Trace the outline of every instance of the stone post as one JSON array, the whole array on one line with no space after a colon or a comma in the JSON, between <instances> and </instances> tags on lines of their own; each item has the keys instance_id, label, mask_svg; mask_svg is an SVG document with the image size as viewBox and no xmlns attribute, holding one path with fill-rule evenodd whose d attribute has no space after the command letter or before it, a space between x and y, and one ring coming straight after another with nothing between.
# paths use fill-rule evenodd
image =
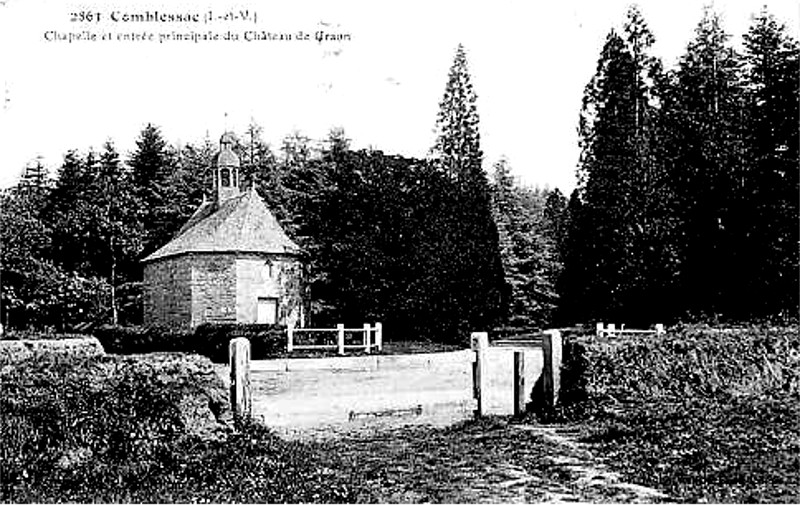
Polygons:
<instances>
[{"instance_id":1,"label":"stone post","mask_svg":"<svg viewBox=\"0 0 800 505\"><path fill-rule=\"evenodd\" d=\"M231 340L229 344L230 388L230 401L234 416L234 418L238 424L245 420L249 419L251 412L251 403L252 399L251 394L250 371L250 341L242 336Z\"/></svg>"},{"instance_id":2,"label":"stone post","mask_svg":"<svg viewBox=\"0 0 800 505\"><path fill-rule=\"evenodd\" d=\"M379 322L375 324L375 341L378 351L382 351L382 344L383 340L382 335L382 323Z\"/></svg>"},{"instance_id":3,"label":"stone post","mask_svg":"<svg viewBox=\"0 0 800 505\"><path fill-rule=\"evenodd\" d=\"M370 335L370 325L366 322L363 327L364 339L365 352L368 354L370 353L370 346L371 342Z\"/></svg>"},{"instance_id":4,"label":"stone post","mask_svg":"<svg viewBox=\"0 0 800 505\"><path fill-rule=\"evenodd\" d=\"M337 341L338 343L338 355L344 355L345 353L344 342L345 344L345 333L343 324L337 324L338 337Z\"/></svg>"},{"instance_id":5,"label":"stone post","mask_svg":"<svg viewBox=\"0 0 800 505\"><path fill-rule=\"evenodd\" d=\"M562 360L562 339L560 330L545 330L543 337L543 364L542 377L545 402L548 407L555 407L558 403L560 388L560 371Z\"/></svg>"},{"instance_id":6,"label":"stone post","mask_svg":"<svg viewBox=\"0 0 800 505\"><path fill-rule=\"evenodd\" d=\"M475 417L482 417L485 413L485 406L483 401L482 394L486 389L486 385L488 380L488 375L487 364L488 366L487 354L489 345L488 340L488 333L484 332L473 332L471 335L471 348L475 353L475 361L473 365L473 386L474 396L476 403Z\"/></svg>"},{"instance_id":7,"label":"stone post","mask_svg":"<svg viewBox=\"0 0 800 505\"><path fill-rule=\"evenodd\" d=\"M513 381L514 407L514 416L522 416L525 412L526 401L525 394L525 368L524 351L514 351L514 377Z\"/></svg>"}]
</instances>

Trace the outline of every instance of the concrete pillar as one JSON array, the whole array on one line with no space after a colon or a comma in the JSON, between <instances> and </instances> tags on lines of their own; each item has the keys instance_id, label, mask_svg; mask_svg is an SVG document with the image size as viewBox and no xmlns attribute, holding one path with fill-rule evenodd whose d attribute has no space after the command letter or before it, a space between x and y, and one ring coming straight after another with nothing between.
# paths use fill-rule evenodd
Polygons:
<instances>
[{"instance_id":1,"label":"concrete pillar","mask_svg":"<svg viewBox=\"0 0 800 505\"><path fill-rule=\"evenodd\" d=\"M239 337L231 340L229 344L230 388L230 401L236 423L239 423L249 418L251 414L252 402L250 376L250 358L251 352L249 340L243 337Z\"/></svg>"},{"instance_id":2,"label":"concrete pillar","mask_svg":"<svg viewBox=\"0 0 800 505\"><path fill-rule=\"evenodd\" d=\"M473 367L473 390L476 403L475 417L480 417L484 415L486 411L482 396L483 392L487 390L486 384L488 383L488 358L487 354L489 345L488 340L488 333L484 332L473 332L471 335L471 348L475 353L475 361Z\"/></svg>"},{"instance_id":3,"label":"concrete pillar","mask_svg":"<svg viewBox=\"0 0 800 505\"><path fill-rule=\"evenodd\" d=\"M513 371L514 373L513 383L514 413L515 416L522 416L525 412L526 403L525 390L525 368L524 351L514 351Z\"/></svg>"},{"instance_id":4,"label":"concrete pillar","mask_svg":"<svg viewBox=\"0 0 800 505\"><path fill-rule=\"evenodd\" d=\"M345 355L345 350L344 345L345 339L344 324L337 324L338 337L337 341L338 345L338 351L339 355Z\"/></svg>"},{"instance_id":5,"label":"concrete pillar","mask_svg":"<svg viewBox=\"0 0 800 505\"><path fill-rule=\"evenodd\" d=\"M545 330L543 337L543 364L542 377L545 402L548 407L555 407L558 403L560 388L560 372L562 360L562 339L560 330Z\"/></svg>"},{"instance_id":6,"label":"concrete pillar","mask_svg":"<svg viewBox=\"0 0 800 505\"><path fill-rule=\"evenodd\" d=\"M379 322L375 324L375 343L378 350L379 351L383 350L382 349L383 338L382 335L382 323Z\"/></svg>"}]
</instances>

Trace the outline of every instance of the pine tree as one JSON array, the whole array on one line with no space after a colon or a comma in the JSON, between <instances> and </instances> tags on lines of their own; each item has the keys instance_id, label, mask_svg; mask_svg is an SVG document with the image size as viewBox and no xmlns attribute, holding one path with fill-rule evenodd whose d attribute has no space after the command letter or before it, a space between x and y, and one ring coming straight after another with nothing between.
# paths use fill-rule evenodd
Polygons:
<instances>
[{"instance_id":1,"label":"pine tree","mask_svg":"<svg viewBox=\"0 0 800 505\"><path fill-rule=\"evenodd\" d=\"M795 312L798 305L798 271L800 267L798 227L800 182L798 176L800 136L798 132L800 104L800 91L797 41L789 37L784 26L764 9L757 16L745 37L745 58L749 100L749 149L752 153L753 165L747 179L747 195L750 201L746 232L748 238L746 245L754 251L749 278L743 279L750 293L749 302L758 315L770 315L782 310L789 314Z\"/></svg>"},{"instance_id":2,"label":"pine tree","mask_svg":"<svg viewBox=\"0 0 800 505\"><path fill-rule=\"evenodd\" d=\"M744 132L746 106L741 71L741 58L732 48L716 14L707 8L696 30L695 39L690 42L675 75L674 96L670 98L670 109L674 168L671 172L675 194L679 196L679 233L682 239L680 287L676 297L684 302L686 311L698 314L718 314L737 312L745 307L746 291L739 275L732 275L749 267L748 248L742 246L745 236L742 228L748 214L745 191L749 158Z\"/></svg>"},{"instance_id":3,"label":"pine tree","mask_svg":"<svg viewBox=\"0 0 800 505\"><path fill-rule=\"evenodd\" d=\"M242 147L242 168L243 180L250 184L255 184L259 193L265 201L270 209L286 228L291 228L290 217L286 207L288 198L284 187L283 172L277 158L270 147L264 140L262 136L262 128L253 121L247 128Z\"/></svg>"},{"instance_id":4,"label":"pine tree","mask_svg":"<svg viewBox=\"0 0 800 505\"><path fill-rule=\"evenodd\" d=\"M555 245L559 256L562 257L564 253L564 242L569 225L567 209L568 201L557 187L548 193L545 204L544 212L545 228L548 235Z\"/></svg>"},{"instance_id":5,"label":"pine tree","mask_svg":"<svg viewBox=\"0 0 800 505\"><path fill-rule=\"evenodd\" d=\"M513 256L513 246L512 237L514 226L513 220L520 209L514 183L507 160L502 157L494 166L492 193L492 205L493 217L497 227L501 260L507 277L510 270Z\"/></svg>"},{"instance_id":6,"label":"pine tree","mask_svg":"<svg viewBox=\"0 0 800 505\"><path fill-rule=\"evenodd\" d=\"M453 329L464 338L472 331L488 328L497 323L503 312L503 301L504 282L496 227L492 218L488 180L482 166L483 156L480 145L479 120L476 105L476 95L472 86L464 48L459 44L450 71L436 122L437 139L432 150L435 166L454 181L457 187L454 209L456 213L452 222L441 222L442 254L449 260L442 268L446 299L443 303L443 309L452 311L457 317L458 327Z\"/></svg>"},{"instance_id":7,"label":"pine tree","mask_svg":"<svg viewBox=\"0 0 800 505\"><path fill-rule=\"evenodd\" d=\"M481 180L485 181L485 175L482 168L483 154L480 147L479 120L476 104L477 98L472 85L464 47L459 44L449 73L444 95L440 103L436 126L438 135L433 151L436 164L440 169L460 183L465 189L470 188L476 183L475 191L481 191Z\"/></svg>"},{"instance_id":8,"label":"pine tree","mask_svg":"<svg viewBox=\"0 0 800 505\"><path fill-rule=\"evenodd\" d=\"M494 183L492 187L493 214L498 229L500 252L507 289L507 322L513 326L542 326L550 322L556 304L555 283L560 267L556 242L549 233L545 210L548 191L519 187L512 178L507 161L502 158L494 167Z\"/></svg>"},{"instance_id":9,"label":"pine tree","mask_svg":"<svg viewBox=\"0 0 800 505\"><path fill-rule=\"evenodd\" d=\"M41 158L37 158L27 164L24 169L17 186L18 190L30 193L35 193L40 196L44 196L49 187L48 173L47 169L42 163Z\"/></svg>"},{"instance_id":10,"label":"pine tree","mask_svg":"<svg viewBox=\"0 0 800 505\"><path fill-rule=\"evenodd\" d=\"M667 306L647 303L648 297L661 296L670 276L669 271L659 265L672 265L669 256L673 251L660 247L671 225L663 211L668 191L667 169L658 158L663 76L661 62L650 53L654 38L638 9L632 6L628 11L622 34L612 30L607 38L593 78L586 87L580 121L580 137L581 155L579 173L581 211L571 223L570 243L581 250L572 252L570 258L580 257L587 264L581 266L565 259L564 304L569 305L561 312L580 319L617 318L633 323L648 324L655 318L662 319L670 310ZM576 267L582 272L584 287L578 286L576 273L566 271Z\"/></svg>"},{"instance_id":11,"label":"pine tree","mask_svg":"<svg viewBox=\"0 0 800 505\"><path fill-rule=\"evenodd\" d=\"M136 195L141 203L143 211L143 221L145 225L143 241L144 246L143 255L149 254L165 244L182 225L184 213L179 210L180 202L174 199L174 190L175 154L163 137L158 127L148 123L141 132L136 142L137 148L132 154L128 163L131 169L131 179Z\"/></svg>"},{"instance_id":12,"label":"pine tree","mask_svg":"<svg viewBox=\"0 0 800 505\"><path fill-rule=\"evenodd\" d=\"M589 304L592 291L586 281L591 267L585 238L588 234L588 230L581 228L587 225L588 221L583 214L584 211L579 189L575 189L571 194L567 205L565 218L567 225L563 241L561 261L564 267L557 279L556 290L560 298L560 302L557 308L554 320L558 325L569 325L588 320L586 308Z\"/></svg>"},{"instance_id":13,"label":"pine tree","mask_svg":"<svg viewBox=\"0 0 800 505\"><path fill-rule=\"evenodd\" d=\"M97 253L92 261L93 273L99 277L106 278L110 289L110 320L115 326L120 320L120 306L117 287L122 283L136 279L140 267L138 261L142 246L142 224L139 201L133 190L129 174L122 163L113 143L107 141L100 156L97 174L90 187L86 188L95 219L94 225L91 231ZM130 307L131 311L135 312L136 308Z\"/></svg>"},{"instance_id":14,"label":"pine tree","mask_svg":"<svg viewBox=\"0 0 800 505\"><path fill-rule=\"evenodd\" d=\"M57 179L42 216L53 234L52 246L49 256L52 261L68 272L77 272L87 275L92 271L90 258L94 256L95 247L90 238L94 215L87 190L92 184L95 176L96 156L91 152L84 156L74 149L65 154L63 163L59 169Z\"/></svg>"}]
</instances>

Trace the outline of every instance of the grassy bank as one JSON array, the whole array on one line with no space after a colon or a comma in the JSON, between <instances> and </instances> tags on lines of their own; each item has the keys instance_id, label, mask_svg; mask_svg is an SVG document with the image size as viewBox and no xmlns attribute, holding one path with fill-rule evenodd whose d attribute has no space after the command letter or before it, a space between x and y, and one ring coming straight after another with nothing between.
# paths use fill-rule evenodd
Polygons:
<instances>
[{"instance_id":1,"label":"grassy bank","mask_svg":"<svg viewBox=\"0 0 800 505\"><path fill-rule=\"evenodd\" d=\"M800 339L797 328L746 328L724 331L701 327L681 328L663 337L598 338L593 336L574 337L565 345L565 403L559 411L549 415L551 421L580 421L587 443L615 469L635 482L664 490L674 497L691 502L800 502L800 393Z\"/></svg>"},{"instance_id":2,"label":"grassy bank","mask_svg":"<svg viewBox=\"0 0 800 505\"><path fill-rule=\"evenodd\" d=\"M0 411L4 412L0 421L0 501L9 502L347 502L361 499L358 475L351 474L328 455L311 446L283 441L262 428L253 426L234 434L226 426L227 394L208 360L197 356L160 354L143 356L63 357L42 356L13 364L0 364Z\"/></svg>"}]
</instances>

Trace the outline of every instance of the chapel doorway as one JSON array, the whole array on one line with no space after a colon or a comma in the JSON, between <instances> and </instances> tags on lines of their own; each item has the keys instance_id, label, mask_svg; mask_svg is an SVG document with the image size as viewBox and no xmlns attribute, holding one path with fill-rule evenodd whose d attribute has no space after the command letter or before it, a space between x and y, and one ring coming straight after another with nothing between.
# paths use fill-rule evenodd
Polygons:
<instances>
[{"instance_id":1,"label":"chapel doorway","mask_svg":"<svg viewBox=\"0 0 800 505\"><path fill-rule=\"evenodd\" d=\"M277 324L278 302L277 298L258 298L257 313L257 324Z\"/></svg>"}]
</instances>

